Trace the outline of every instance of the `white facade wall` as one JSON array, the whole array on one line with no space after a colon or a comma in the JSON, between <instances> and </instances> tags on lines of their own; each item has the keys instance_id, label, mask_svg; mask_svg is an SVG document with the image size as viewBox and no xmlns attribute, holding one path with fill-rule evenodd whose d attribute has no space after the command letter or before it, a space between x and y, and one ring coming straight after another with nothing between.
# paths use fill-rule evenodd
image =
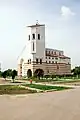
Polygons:
<instances>
[{"instance_id":1,"label":"white facade wall","mask_svg":"<svg viewBox=\"0 0 80 120\"><path fill-rule=\"evenodd\" d=\"M46 58L45 56L45 62L46 60L48 64L50 60L51 64L54 60L54 63L58 62L56 63L62 63L71 64L71 60L67 58L65 59L64 59L57 57L58 58L54 57L51 57L47 56Z\"/></svg>"},{"instance_id":2,"label":"white facade wall","mask_svg":"<svg viewBox=\"0 0 80 120\"><path fill-rule=\"evenodd\" d=\"M41 59L42 59L43 63L45 60L45 26L41 26L34 29L36 29L36 38L35 43L36 41L36 47L35 45L36 49L36 52L33 56L34 61L36 61L36 58ZM38 34L40 34L40 40L38 40Z\"/></svg>"},{"instance_id":3,"label":"white facade wall","mask_svg":"<svg viewBox=\"0 0 80 120\"><path fill-rule=\"evenodd\" d=\"M44 62L45 58L45 26L41 26L37 27L30 27L28 28L29 32L28 30L28 35L30 35L30 41L29 39L29 38L28 38L26 46L27 46L27 58L31 58L31 61L35 61L37 57L38 58L43 59ZM32 34L35 34L35 39L32 38ZM38 34L40 34L40 40L38 40ZM34 52L33 49L33 42L34 44Z\"/></svg>"},{"instance_id":4,"label":"white facade wall","mask_svg":"<svg viewBox=\"0 0 80 120\"><path fill-rule=\"evenodd\" d=\"M50 57L49 56L45 57L45 58L48 64L50 60L51 64L54 60L54 64L57 60L57 62L59 61L54 58L56 57Z\"/></svg>"},{"instance_id":5,"label":"white facade wall","mask_svg":"<svg viewBox=\"0 0 80 120\"><path fill-rule=\"evenodd\" d=\"M65 59L59 58L59 63L62 63L71 64L71 60L68 58Z\"/></svg>"}]
</instances>

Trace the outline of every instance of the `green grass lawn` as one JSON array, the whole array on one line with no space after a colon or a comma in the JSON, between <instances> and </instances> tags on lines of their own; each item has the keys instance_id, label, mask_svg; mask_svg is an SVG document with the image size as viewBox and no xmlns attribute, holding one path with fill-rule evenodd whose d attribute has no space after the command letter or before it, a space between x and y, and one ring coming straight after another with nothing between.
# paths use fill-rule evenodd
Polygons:
<instances>
[{"instance_id":1,"label":"green grass lawn","mask_svg":"<svg viewBox=\"0 0 80 120\"><path fill-rule=\"evenodd\" d=\"M26 84L22 85L25 86L38 89L43 90L55 90L60 91L58 90L70 89L67 87L55 86L42 85L38 84Z\"/></svg>"},{"instance_id":2,"label":"green grass lawn","mask_svg":"<svg viewBox=\"0 0 80 120\"><path fill-rule=\"evenodd\" d=\"M32 93L36 93L38 91L34 90L29 90L19 86L20 85L0 85L0 94L23 94Z\"/></svg>"}]
</instances>

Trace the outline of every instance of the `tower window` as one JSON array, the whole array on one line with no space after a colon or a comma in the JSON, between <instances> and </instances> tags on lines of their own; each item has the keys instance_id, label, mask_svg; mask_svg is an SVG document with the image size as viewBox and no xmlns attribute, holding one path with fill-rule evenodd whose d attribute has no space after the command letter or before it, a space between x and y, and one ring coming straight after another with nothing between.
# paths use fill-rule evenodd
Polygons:
<instances>
[{"instance_id":1,"label":"tower window","mask_svg":"<svg viewBox=\"0 0 80 120\"><path fill-rule=\"evenodd\" d=\"M36 58L36 62L38 65L38 58Z\"/></svg>"},{"instance_id":2,"label":"tower window","mask_svg":"<svg viewBox=\"0 0 80 120\"><path fill-rule=\"evenodd\" d=\"M38 40L40 40L40 34L38 34Z\"/></svg>"},{"instance_id":3,"label":"tower window","mask_svg":"<svg viewBox=\"0 0 80 120\"><path fill-rule=\"evenodd\" d=\"M42 59L40 59L40 64L42 64Z\"/></svg>"},{"instance_id":4,"label":"tower window","mask_svg":"<svg viewBox=\"0 0 80 120\"><path fill-rule=\"evenodd\" d=\"M30 65L31 63L31 58L30 60Z\"/></svg>"},{"instance_id":5,"label":"tower window","mask_svg":"<svg viewBox=\"0 0 80 120\"><path fill-rule=\"evenodd\" d=\"M33 43L33 52L34 50L34 41Z\"/></svg>"},{"instance_id":6,"label":"tower window","mask_svg":"<svg viewBox=\"0 0 80 120\"><path fill-rule=\"evenodd\" d=\"M28 63L29 65L29 61L28 59Z\"/></svg>"},{"instance_id":7,"label":"tower window","mask_svg":"<svg viewBox=\"0 0 80 120\"><path fill-rule=\"evenodd\" d=\"M35 34L32 34L32 39L35 39Z\"/></svg>"},{"instance_id":8,"label":"tower window","mask_svg":"<svg viewBox=\"0 0 80 120\"><path fill-rule=\"evenodd\" d=\"M30 34L28 39L30 40Z\"/></svg>"}]
</instances>

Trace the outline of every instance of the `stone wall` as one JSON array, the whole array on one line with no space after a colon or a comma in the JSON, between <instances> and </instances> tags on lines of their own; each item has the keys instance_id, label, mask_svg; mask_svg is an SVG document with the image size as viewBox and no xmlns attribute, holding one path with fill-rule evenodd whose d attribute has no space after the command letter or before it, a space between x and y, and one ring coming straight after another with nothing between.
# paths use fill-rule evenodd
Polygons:
<instances>
[{"instance_id":1,"label":"stone wall","mask_svg":"<svg viewBox=\"0 0 80 120\"><path fill-rule=\"evenodd\" d=\"M28 69L31 69L32 72L32 76L36 70L36 69L42 69L44 71L44 75L48 75L48 74L57 74L57 75L62 75L62 74L71 74L71 65L70 64L65 64L65 63L57 63L57 64L56 63L53 63L54 64L42 63L42 64L37 64L35 62L34 63L28 64L28 63L24 63L24 67L23 68L21 67L21 64L18 65L18 76L21 76L22 75L22 76L27 76L27 71L28 71ZM22 72L23 71L23 73ZM21 68L22 68L22 69ZM23 70L22 69L23 69Z\"/></svg>"}]
</instances>

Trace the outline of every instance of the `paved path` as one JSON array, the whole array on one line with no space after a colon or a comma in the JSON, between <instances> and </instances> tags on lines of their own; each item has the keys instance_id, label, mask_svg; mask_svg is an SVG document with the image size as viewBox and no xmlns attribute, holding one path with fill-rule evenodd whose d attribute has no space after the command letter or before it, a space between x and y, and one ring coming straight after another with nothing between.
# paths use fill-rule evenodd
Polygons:
<instances>
[{"instance_id":1,"label":"paved path","mask_svg":"<svg viewBox=\"0 0 80 120\"><path fill-rule=\"evenodd\" d=\"M16 96L14 95L10 96L6 95L0 96L0 120L80 120L80 88L78 88L71 90L54 92L48 93L43 93L28 95L22 95Z\"/></svg>"}]
</instances>

